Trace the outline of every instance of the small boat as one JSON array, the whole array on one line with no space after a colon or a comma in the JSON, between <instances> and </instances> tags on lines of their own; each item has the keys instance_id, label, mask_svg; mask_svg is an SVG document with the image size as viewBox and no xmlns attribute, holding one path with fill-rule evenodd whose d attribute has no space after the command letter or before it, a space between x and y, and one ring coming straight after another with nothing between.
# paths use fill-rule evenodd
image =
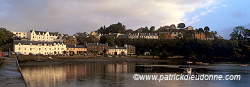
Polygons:
<instances>
[{"instance_id":1,"label":"small boat","mask_svg":"<svg viewBox=\"0 0 250 87\"><path fill-rule=\"evenodd\" d=\"M200 63L203 65L209 65L209 63Z\"/></svg>"},{"instance_id":2,"label":"small boat","mask_svg":"<svg viewBox=\"0 0 250 87\"><path fill-rule=\"evenodd\" d=\"M184 74L186 74L191 75L192 73L192 68L187 68L185 69L184 70Z\"/></svg>"},{"instance_id":3,"label":"small boat","mask_svg":"<svg viewBox=\"0 0 250 87\"><path fill-rule=\"evenodd\" d=\"M237 65L240 66L249 66L246 64L240 64L242 65Z\"/></svg>"},{"instance_id":4,"label":"small boat","mask_svg":"<svg viewBox=\"0 0 250 87\"><path fill-rule=\"evenodd\" d=\"M202 62L195 62L195 64L202 64Z\"/></svg>"},{"instance_id":5,"label":"small boat","mask_svg":"<svg viewBox=\"0 0 250 87\"><path fill-rule=\"evenodd\" d=\"M189 64L193 63L194 62L188 61L186 62Z\"/></svg>"},{"instance_id":6,"label":"small boat","mask_svg":"<svg viewBox=\"0 0 250 87\"><path fill-rule=\"evenodd\" d=\"M179 68L191 68L191 66L181 66L180 64Z\"/></svg>"}]
</instances>

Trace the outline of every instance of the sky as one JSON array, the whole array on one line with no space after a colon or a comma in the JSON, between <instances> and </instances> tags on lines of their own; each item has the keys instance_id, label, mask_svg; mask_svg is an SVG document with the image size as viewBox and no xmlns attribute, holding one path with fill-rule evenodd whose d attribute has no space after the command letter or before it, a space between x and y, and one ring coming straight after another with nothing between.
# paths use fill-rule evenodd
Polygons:
<instances>
[{"instance_id":1,"label":"sky","mask_svg":"<svg viewBox=\"0 0 250 87\"><path fill-rule=\"evenodd\" d=\"M231 27L239 26L244 25L249 25L250 21L247 20L250 19L250 11L248 11L250 0L0 0L0 27L4 27L11 31L27 32L29 30L40 30L45 31L58 32L72 35L77 32L88 32L96 30L105 25L106 26L120 22L125 25L127 29L136 29L147 26L149 27L154 26L158 28L162 26L174 24L176 25L182 22L186 24L186 26L192 26L195 28L204 28L205 26L209 26L211 31L223 32Z\"/></svg>"}]
</instances>

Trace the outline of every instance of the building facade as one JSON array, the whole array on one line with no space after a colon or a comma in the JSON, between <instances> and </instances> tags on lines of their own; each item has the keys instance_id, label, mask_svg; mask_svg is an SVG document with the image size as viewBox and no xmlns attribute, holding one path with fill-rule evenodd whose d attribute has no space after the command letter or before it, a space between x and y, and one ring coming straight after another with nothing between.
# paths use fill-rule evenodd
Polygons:
<instances>
[{"instance_id":1,"label":"building facade","mask_svg":"<svg viewBox=\"0 0 250 87\"><path fill-rule=\"evenodd\" d=\"M128 37L130 39L138 39L140 35L138 34L140 33L131 33L133 34L129 34Z\"/></svg>"},{"instance_id":2,"label":"building facade","mask_svg":"<svg viewBox=\"0 0 250 87\"><path fill-rule=\"evenodd\" d=\"M54 32L42 31L29 30L27 33L27 38L31 41L41 41L52 42L57 40L58 42L57 38L58 40L60 35L61 36L58 32Z\"/></svg>"},{"instance_id":3,"label":"building facade","mask_svg":"<svg viewBox=\"0 0 250 87\"><path fill-rule=\"evenodd\" d=\"M23 38L27 38L27 33L25 32L12 32L16 37Z\"/></svg>"},{"instance_id":4,"label":"building facade","mask_svg":"<svg viewBox=\"0 0 250 87\"><path fill-rule=\"evenodd\" d=\"M196 39L205 40L205 35L206 37L205 33L201 32L200 33L196 32L194 35L194 36Z\"/></svg>"},{"instance_id":5,"label":"building facade","mask_svg":"<svg viewBox=\"0 0 250 87\"><path fill-rule=\"evenodd\" d=\"M84 45L66 45L67 51L68 54L71 55L78 54L82 54L87 53L87 47Z\"/></svg>"},{"instance_id":6,"label":"building facade","mask_svg":"<svg viewBox=\"0 0 250 87\"><path fill-rule=\"evenodd\" d=\"M92 53L96 53L99 54L103 52L105 48L106 52L108 49L108 44L94 43L88 43L86 44L88 52Z\"/></svg>"},{"instance_id":7,"label":"building facade","mask_svg":"<svg viewBox=\"0 0 250 87\"><path fill-rule=\"evenodd\" d=\"M26 55L30 54L28 53L37 54L51 55L58 54L64 54L64 53L66 50L66 45L61 42L49 42L33 41L27 41L19 40L15 40L13 44L14 48L13 47L14 51L15 52L19 52L25 55Z\"/></svg>"},{"instance_id":8,"label":"building facade","mask_svg":"<svg viewBox=\"0 0 250 87\"><path fill-rule=\"evenodd\" d=\"M113 55L127 55L127 48L125 47L121 47L116 46L112 47L108 47L108 54Z\"/></svg>"},{"instance_id":9,"label":"building facade","mask_svg":"<svg viewBox=\"0 0 250 87\"><path fill-rule=\"evenodd\" d=\"M125 45L124 47L128 48L127 49L127 54L130 55L135 55L136 54L136 50L135 46L131 45Z\"/></svg>"}]
</instances>

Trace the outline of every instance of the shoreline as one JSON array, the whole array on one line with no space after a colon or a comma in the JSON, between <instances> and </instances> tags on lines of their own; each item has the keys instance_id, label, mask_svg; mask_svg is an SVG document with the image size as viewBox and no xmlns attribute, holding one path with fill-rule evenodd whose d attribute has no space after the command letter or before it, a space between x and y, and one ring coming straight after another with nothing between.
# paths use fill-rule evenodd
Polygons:
<instances>
[{"instance_id":1,"label":"shoreline","mask_svg":"<svg viewBox=\"0 0 250 87\"><path fill-rule=\"evenodd\" d=\"M87 57L83 57L83 55L67 56L37 56L23 55L19 56L15 56L18 58L20 65L40 65L59 64L64 64L83 63L152 63L167 64L180 65L187 64L188 58L149 58L148 56L140 57L134 57L136 56L128 57L111 57L113 58L107 57L97 56L96 58L92 56ZM191 58L190 61L197 62L201 62L213 64L211 63L250 63L246 61L233 61L232 59L218 58L219 59L209 58L195 59Z\"/></svg>"}]
</instances>

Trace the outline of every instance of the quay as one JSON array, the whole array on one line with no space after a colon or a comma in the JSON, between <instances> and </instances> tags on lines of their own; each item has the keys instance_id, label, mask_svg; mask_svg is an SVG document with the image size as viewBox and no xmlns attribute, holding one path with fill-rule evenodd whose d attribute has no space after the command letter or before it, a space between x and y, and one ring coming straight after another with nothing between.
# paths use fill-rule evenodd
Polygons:
<instances>
[{"instance_id":1,"label":"quay","mask_svg":"<svg viewBox=\"0 0 250 87\"><path fill-rule=\"evenodd\" d=\"M22 75L20 70L17 58L11 58L5 57L5 61L4 62L0 67L0 87L27 87L26 82L25 84L25 80Z\"/></svg>"}]
</instances>

